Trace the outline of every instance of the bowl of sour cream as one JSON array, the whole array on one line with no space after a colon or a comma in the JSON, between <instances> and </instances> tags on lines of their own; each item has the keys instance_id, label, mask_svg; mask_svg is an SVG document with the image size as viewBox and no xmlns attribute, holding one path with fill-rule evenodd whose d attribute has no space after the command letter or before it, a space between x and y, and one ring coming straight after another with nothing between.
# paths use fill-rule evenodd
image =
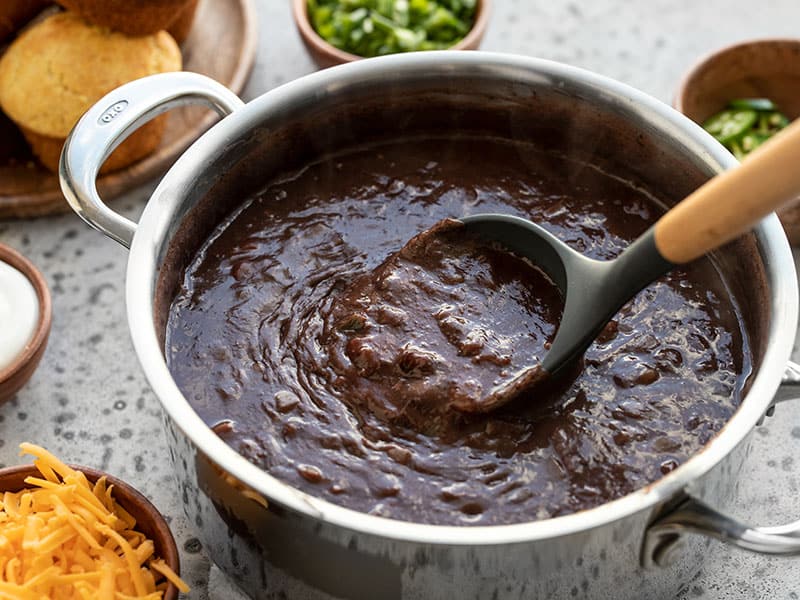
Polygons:
<instances>
[{"instance_id":1,"label":"bowl of sour cream","mask_svg":"<svg viewBox=\"0 0 800 600\"><path fill-rule=\"evenodd\" d=\"M28 381L39 364L46 346L51 326L52 314L50 293L43 275L27 258L8 246L0 244L0 403L7 401Z\"/></svg>"}]
</instances>

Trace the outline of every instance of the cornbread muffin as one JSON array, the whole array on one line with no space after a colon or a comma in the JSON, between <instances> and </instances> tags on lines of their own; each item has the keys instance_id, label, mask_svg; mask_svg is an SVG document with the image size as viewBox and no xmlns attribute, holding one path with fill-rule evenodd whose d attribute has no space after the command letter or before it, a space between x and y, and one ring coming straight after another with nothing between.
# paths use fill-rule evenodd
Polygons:
<instances>
[{"instance_id":1,"label":"cornbread muffin","mask_svg":"<svg viewBox=\"0 0 800 600\"><path fill-rule=\"evenodd\" d=\"M89 24L78 16L67 11L50 16L26 30L12 43L0 60L0 107L22 130L34 153L46 167L56 172L63 142L81 115L105 94L125 83L151 74L180 70L182 65L180 50L172 37L164 31L149 36L131 37ZM158 118L143 126L114 152L103 167L103 172L119 169L145 156L158 146L165 124L164 118Z\"/></svg>"},{"instance_id":2,"label":"cornbread muffin","mask_svg":"<svg viewBox=\"0 0 800 600\"><path fill-rule=\"evenodd\" d=\"M167 30L179 44L183 44L189 33L193 24L198 4L198 0L190 0L189 4L182 10L175 21L171 24Z\"/></svg>"},{"instance_id":3,"label":"cornbread muffin","mask_svg":"<svg viewBox=\"0 0 800 600\"><path fill-rule=\"evenodd\" d=\"M56 0L60 5L78 14L91 23L103 26L130 35L145 35L155 33L160 30L168 30L193 0Z\"/></svg>"},{"instance_id":4,"label":"cornbread muffin","mask_svg":"<svg viewBox=\"0 0 800 600\"><path fill-rule=\"evenodd\" d=\"M46 0L0 0L0 42L8 38L51 3Z\"/></svg>"}]
</instances>

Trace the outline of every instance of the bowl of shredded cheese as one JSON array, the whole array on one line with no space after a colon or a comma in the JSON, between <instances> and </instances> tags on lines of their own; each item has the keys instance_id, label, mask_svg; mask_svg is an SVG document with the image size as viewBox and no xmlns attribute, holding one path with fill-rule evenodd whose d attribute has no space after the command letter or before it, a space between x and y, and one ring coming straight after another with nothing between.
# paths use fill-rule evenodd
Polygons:
<instances>
[{"instance_id":1,"label":"bowl of shredded cheese","mask_svg":"<svg viewBox=\"0 0 800 600\"><path fill-rule=\"evenodd\" d=\"M180 578L178 549L165 519L149 500L126 483L94 469L67 465L40 446L24 443L20 445L23 454L34 455L34 464L0 469L0 597L38 600L42 598L115 600L120 598L173 599L189 588Z\"/></svg>"}]
</instances>

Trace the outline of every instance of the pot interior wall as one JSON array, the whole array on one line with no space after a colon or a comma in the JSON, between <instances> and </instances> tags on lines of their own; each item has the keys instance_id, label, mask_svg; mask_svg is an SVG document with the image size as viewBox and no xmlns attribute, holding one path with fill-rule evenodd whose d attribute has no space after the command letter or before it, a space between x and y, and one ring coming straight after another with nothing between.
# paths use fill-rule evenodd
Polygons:
<instances>
[{"instance_id":1,"label":"pot interior wall","mask_svg":"<svg viewBox=\"0 0 800 600\"><path fill-rule=\"evenodd\" d=\"M313 97L295 98L293 102L270 102L268 97L256 101L244 109L257 116L242 133L241 141L220 153L211 172L200 175L192 197L184 199L185 213L164 250L154 305L155 324L162 347L168 310L190 259L219 222L278 175L295 170L335 150L382 139L437 134L479 135L530 141L544 149L565 154L576 159L576 173L587 162L643 188L668 205L676 203L709 178L714 169L682 145L680 138L645 112L612 97L598 99L598 91L560 85L540 79L522 84L511 77L498 80L463 74L447 78L437 77L394 78L380 84L365 82L350 84L347 90L327 90ZM757 369L763 354L768 331L770 305L765 271L755 235L748 234L714 255L744 315Z\"/></svg>"}]
</instances>

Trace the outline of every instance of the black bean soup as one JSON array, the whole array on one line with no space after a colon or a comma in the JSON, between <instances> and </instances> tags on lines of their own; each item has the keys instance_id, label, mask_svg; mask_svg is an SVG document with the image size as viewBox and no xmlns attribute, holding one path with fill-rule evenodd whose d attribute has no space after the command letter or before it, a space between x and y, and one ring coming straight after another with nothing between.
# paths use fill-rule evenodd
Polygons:
<instances>
[{"instance_id":1,"label":"black bean soup","mask_svg":"<svg viewBox=\"0 0 800 600\"><path fill-rule=\"evenodd\" d=\"M414 237L444 219L482 212L502 212L530 218L588 257L612 259L664 212L649 193L596 169L518 142L453 137L394 141L341 152L273 182L217 228L189 266L169 314L166 347L167 363L182 392L218 435L249 460L290 485L334 503L375 515L431 524L491 525L544 519L596 506L630 493L670 472L707 442L737 409L751 365L750 349L736 306L714 264L705 258L677 270L642 291L620 311L568 377L535 388L504 408L482 414L470 408L489 388L541 358L558 325L563 302L556 287L536 266L448 226L435 240Z\"/></svg>"}]
</instances>

